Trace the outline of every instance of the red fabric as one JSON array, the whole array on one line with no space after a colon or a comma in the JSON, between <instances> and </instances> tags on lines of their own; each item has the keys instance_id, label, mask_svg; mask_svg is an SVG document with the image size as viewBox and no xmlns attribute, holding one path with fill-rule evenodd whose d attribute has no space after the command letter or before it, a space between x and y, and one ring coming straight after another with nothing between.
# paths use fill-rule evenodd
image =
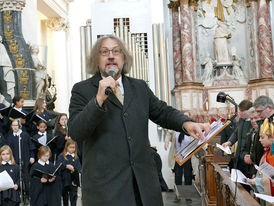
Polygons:
<instances>
[{"instance_id":1,"label":"red fabric","mask_svg":"<svg viewBox=\"0 0 274 206\"><path fill-rule=\"evenodd\" d=\"M274 166L274 155L271 155L269 147L268 150L264 153L266 153L266 163L267 161L270 165ZM271 194L273 197L274 195L274 185L273 185L271 180L270 179Z\"/></svg>"}]
</instances>

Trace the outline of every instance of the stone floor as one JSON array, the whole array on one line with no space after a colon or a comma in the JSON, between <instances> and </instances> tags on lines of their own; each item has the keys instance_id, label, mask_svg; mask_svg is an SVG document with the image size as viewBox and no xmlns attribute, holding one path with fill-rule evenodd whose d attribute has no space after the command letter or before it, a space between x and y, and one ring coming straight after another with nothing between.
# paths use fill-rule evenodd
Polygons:
<instances>
[{"instance_id":1,"label":"stone floor","mask_svg":"<svg viewBox=\"0 0 274 206\"><path fill-rule=\"evenodd\" d=\"M179 203L174 203L175 194L172 192L163 193L164 206L202 206L202 203L201 198L196 190L194 186L188 188L189 191L185 191L186 193L191 194L191 197L187 197L192 199L192 203L186 203L185 199L183 197ZM82 206L81 203L80 198L81 200L81 195L80 190L78 194L79 197L77 202L77 206Z\"/></svg>"}]
</instances>

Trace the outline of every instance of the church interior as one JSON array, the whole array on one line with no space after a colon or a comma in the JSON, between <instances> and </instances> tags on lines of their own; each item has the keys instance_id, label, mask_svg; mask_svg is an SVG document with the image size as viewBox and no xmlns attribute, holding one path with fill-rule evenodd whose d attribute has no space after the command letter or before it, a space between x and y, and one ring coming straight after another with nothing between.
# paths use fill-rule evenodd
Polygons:
<instances>
[{"instance_id":1,"label":"church interior","mask_svg":"<svg viewBox=\"0 0 274 206\"><path fill-rule=\"evenodd\" d=\"M212 124L214 122L231 120L239 122L242 101L247 100L253 104L259 96L267 96L274 102L274 60L273 55L274 3L268 0L0 0L0 103L8 107L12 105L15 96L21 96L24 100L24 110L31 112L38 99L44 99L47 105L47 109L55 118L64 113L68 115L72 88L74 84L92 77L88 63L93 44L104 35L113 35L121 39L133 57L133 63L128 76L144 80L158 98L181 112L187 112L195 122ZM247 190L245 186L232 180L229 167L238 147L231 148L232 154L227 154L215 146L227 142L221 140L224 131L219 133L191 156L192 170L192 185L177 187L175 183L174 168L170 168L170 149L166 140L168 135L176 135L149 120L149 137L150 145L155 147L162 160L161 172L168 188L163 193L165 206L186 205L226 206L231 205L253 206L263 204L251 189ZM228 101L219 102L215 99L220 94L227 94ZM79 188L77 205L81 205L81 192ZM232 132L235 127L225 127ZM178 199L181 195L187 201Z\"/></svg>"}]
</instances>

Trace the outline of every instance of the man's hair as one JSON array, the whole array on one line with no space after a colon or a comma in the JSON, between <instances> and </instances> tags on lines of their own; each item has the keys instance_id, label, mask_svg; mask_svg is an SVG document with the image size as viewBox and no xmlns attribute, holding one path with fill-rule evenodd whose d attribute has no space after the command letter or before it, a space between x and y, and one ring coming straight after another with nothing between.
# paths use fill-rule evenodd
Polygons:
<instances>
[{"instance_id":1,"label":"man's hair","mask_svg":"<svg viewBox=\"0 0 274 206\"><path fill-rule=\"evenodd\" d=\"M253 106L252 102L251 102L248 100L244 100L240 102L239 107L240 110L247 110Z\"/></svg>"},{"instance_id":2,"label":"man's hair","mask_svg":"<svg viewBox=\"0 0 274 206\"><path fill-rule=\"evenodd\" d=\"M98 39L92 48L91 52L90 53L87 58L87 67L89 71L90 74L95 74L100 72L98 67L99 63L100 49L102 44L104 40L109 39L111 39L117 42L121 50L121 54L124 55L124 64L122 70L122 74L126 74L129 73L130 70L132 65L133 60L132 56L126 48L123 42L117 37L113 35L107 35Z\"/></svg>"},{"instance_id":3,"label":"man's hair","mask_svg":"<svg viewBox=\"0 0 274 206\"><path fill-rule=\"evenodd\" d=\"M267 96L259 96L255 101L253 106L255 107L255 108L260 106L265 108L269 106L273 107L271 108L274 109L274 105L273 102L271 98Z\"/></svg>"},{"instance_id":4,"label":"man's hair","mask_svg":"<svg viewBox=\"0 0 274 206\"><path fill-rule=\"evenodd\" d=\"M248 114L250 115L254 113L256 113L256 111L254 107L252 107L248 109Z\"/></svg>"}]
</instances>

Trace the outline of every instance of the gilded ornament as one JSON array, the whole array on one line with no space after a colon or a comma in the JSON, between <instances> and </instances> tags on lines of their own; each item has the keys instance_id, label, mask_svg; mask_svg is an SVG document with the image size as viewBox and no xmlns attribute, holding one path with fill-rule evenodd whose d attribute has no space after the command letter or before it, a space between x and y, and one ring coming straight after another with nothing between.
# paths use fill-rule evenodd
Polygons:
<instances>
[{"instance_id":1,"label":"gilded ornament","mask_svg":"<svg viewBox=\"0 0 274 206\"><path fill-rule=\"evenodd\" d=\"M27 84L29 79L29 76L27 70L23 71L25 70L22 70L21 69L19 78L20 84Z\"/></svg>"},{"instance_id":2,"label":"gilded ornament","mask_svg":"<svg viewBox=\"0 0 274 206\"><path fill-rule=\"evenodd\" d=\"M5 11L4 14L4 18L3 16L4 20L5 25L6 24L10 24L12 21L12 17L10 13L11 13L10 9L9 11Z\"/></svg>"},{"instance_id":3,"label":"gilded ornament","mask_svg":"<svg viewBox=\"0 0 274 206\"><path fill-rule=\"evenodd\" d=\"M25 64L25 61L22 54L21 55L17 56L19 55L16 55L16 59L15 64L16 64L16 68L24 68Z\"/></svg>"},{"instance_id":4,"label":"gilded ornament","mask_svg":"<svg viewBox=\"0 0 274 206\"><path fill-rule=\"evenodd\" d=\"M20 96L24 98L22 99L26 99L24 100L29 99L30 94L29 90L28 92L26 87L25 85L23 91L20 91Z\"/></svg>"},{"instance_id":5,"label":"gilded ornament","mask_svg":"<svg viewBox=\"0 0 274 206\"><path fill-rule=\"evenodd\" d=\"M19 47L16 40L13 41L12 39L10 42L9 49L12 54L17 54L19 50Z\"/></svg>"},{"instance_id":6,"label":"gilded ornament","mask_svg":"<svg viewBox=\"0 0 274 206\"><path fill-rule=\"evenodd\" d=\"M13 37L13 30L11 30L9 25L7 25L6 28L5 32L4 30L4 35L7 40L11 40Z\"/></svg>"}]
</instances>

